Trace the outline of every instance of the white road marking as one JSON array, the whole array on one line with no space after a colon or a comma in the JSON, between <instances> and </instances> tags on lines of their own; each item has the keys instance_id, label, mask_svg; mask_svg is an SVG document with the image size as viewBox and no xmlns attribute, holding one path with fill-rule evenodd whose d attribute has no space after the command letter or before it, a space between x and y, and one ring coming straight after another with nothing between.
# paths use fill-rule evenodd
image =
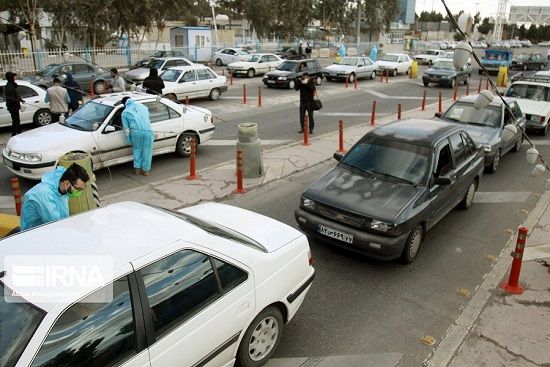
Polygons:
<instances>
[{"instance_id":1,"label":"white road marking","mask_svg":"<svg viewBox=\"0 0 550 367\"><path fill-rule=\"evenodd\" d=\"M215 146L232 146L236 145L237 141L236 139L232 140L210 140L203 143L200 145ZM288 144L292 142L291 140L276 140L260 139L262 145L279 145Z\"/></svg>"},{"instance_id":2,"label":"white road marking","mask_svg":"<svg viewBox=\"0 0 550 367\"><path fill-rule=\"evenodd\" d=\"M532 140L535 145L538 146L536 145L546 146L550 145L550 140ZM524 140L523 145L529 145L529 144L526 140L525 142Z\"/></svg>"},{"instance_id":3,"label":"white road marking","mask_svg":"<svg viewBox=\"0 0 550 367\"><path fill-rule=\"evenodd\" d=\"M476 192L474 202L479 203L522 203L526 201L532 193L530 192Z\"/></svg>"}]
</instances>

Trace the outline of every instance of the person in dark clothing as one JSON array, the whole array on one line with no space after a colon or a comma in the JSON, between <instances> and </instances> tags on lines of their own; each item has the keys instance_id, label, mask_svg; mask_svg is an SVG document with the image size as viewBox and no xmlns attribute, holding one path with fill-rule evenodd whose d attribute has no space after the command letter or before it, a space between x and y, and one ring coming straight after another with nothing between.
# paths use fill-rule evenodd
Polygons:
<instances>
[{"instance_id":1,"label":"person in dark clothing","mask_svg":"<svg viewBox=\"0 0 550 367\"><path fill-rule=\"evenodd\" d=\"M149 76L145 79L143 83L143 87L145 88L147 93L152 94L162 95L162 91L165 86L162 79L158 76L158 70L155 68L150 68L150 72Z\"/></svg>"},{"instance_id":2,"label":"person in dark clothing","mask_svg":"<svg viewBox=\"0 0 550 367\"><path fill-rule=\"evenodd\" d=\"M66 72L66 78L63 86L67 89L70 100L69 105L69 110L73 113L78 109L80 104L79 101L83 101L83 97L81 87L77 81L73 79L72 74Z\"/></svg>"},{"instance_id":3,"label":"person in dark clothing","mask_svg":"<svg viewBox=\"0 0 550 367\"><path fill-rule=\"evenodd\" d=\"M311 58L312 49L309 43L308 42L305 49L306 57L307 59Z\"/></svg>"},{"instance_id":4,"label":"person in dark clothing","mask_svg":"<svg viewBox=\"0 0 550 367\"><path fill-rule=\"evenodd\" d=\"M314 96L316 89L315 84L315 80L310 78L308 73L304 71L304 73L297 83L295 89L300 91L299 122L300 120L301 129L298 133L303 133L304 128L304 124L305 114L307 110L309 121L309 133L312 134L314 133L314 125L313 104Z\"/></svg>"},{"instance_id":5,"label":"person in dark clothing","mask_svg":"<svg viewBox=\"0 0 550 367\"><path fill-rule=\"evenodd\" d=\"M299 58L302 59L303 55L303 49L301 41L299 44L298 51Z\"/></svg>"},{"instance_id":6,"label":"person in dark clothing","mask_svg":"<svg viewBox=\"0 0 550 367\"><path fill-rule=\"evenodd\" d=\"M20 125L20 119L19 112L21 108L21 104L26 102L22 99L17 90L17 85L15 82L15 78L17 74L12 72L6 72L5 75L7 82L6 86L4 88L4 97L6 101L6 107L9 112L11 116L12 122L12 137L22 132Z\"/></svg>"}]
</instances>

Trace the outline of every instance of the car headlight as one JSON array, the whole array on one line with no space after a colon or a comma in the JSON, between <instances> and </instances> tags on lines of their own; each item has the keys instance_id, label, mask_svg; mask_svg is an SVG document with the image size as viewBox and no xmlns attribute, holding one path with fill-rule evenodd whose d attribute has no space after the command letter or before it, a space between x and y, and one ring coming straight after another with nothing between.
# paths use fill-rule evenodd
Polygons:
<instances>
[{"instance_id":1,"label":"car headlight","mask_svg":"<svg viewBox=\"0 0 550 367\"><path fill-rule=\"evenodd\" d=\"M303 197L301 199L301 206L308 210L315 211L316 209L316 202L310 199Z\"/></svg>"},{"instance_id":2,"label":"car headlight","mask_svg":"<svg viewBox=\"0 0 550 367\"><path fill-rule=\"evenodd\" d=\"M41 154L33 153L20 153L18 159L21 160L31 162L39 162L43 159L42 158ZM12 153L12 156L16 155Z\"/></svg>"},{"instance_id":3,"label":"car headlight","mask_svg":"<svg viewBox=\"0 0 550 367\"><path fill-rule=\"evenodd\" d=\"M264 74L263 79L267 79L268 77L268 75L266 74Z\"/></svg>"},{"instance_id":4,"label":"car headlight","mask_svg":"<svg viewBox=\"0 0 550 367\"><path fill-rule=\"evenodd\" d=\"M483 149L485 153L488 153L492 152L492 146L489 144L483 144Z\"/></svg>"},{"instance_id":5,"label":"car headlight","mask_svg":"<svg viewBox=\"0 0 550 367\"><path fill-rule=\"evenodd\" d=\"M287 80L287 78L283 76L279 77L278 76L278 80Z\"/></svg>"},{"instance_id":6,"label":"car headlight","mask_svg":"<svg viewBox=\"0 0 550 367\"><path fill-rule=\"evenodd\" d=\"M387 232L392 230L396 227L395 224L393 224L377 220L372 220L369 225L371 229L383 232Z\"/></svg>"}]
</instances>

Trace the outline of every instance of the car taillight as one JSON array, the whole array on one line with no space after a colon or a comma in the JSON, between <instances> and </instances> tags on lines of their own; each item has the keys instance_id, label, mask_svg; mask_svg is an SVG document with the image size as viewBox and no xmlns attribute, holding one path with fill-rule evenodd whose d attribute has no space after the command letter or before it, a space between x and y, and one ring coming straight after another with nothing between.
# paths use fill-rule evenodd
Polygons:
<instances>
[{"instance_id":1,"label":"car taillight","mask_svg":"<svg viewBox=\"0 0 550 367\"><path fill-rule=\"evenodd\" d=\"M311 248L308 252L308 258L309 266L312 266L313 264L313 258L311 250Z\"/></svg>"},{"instance_id":2,"label":"car taillight","mask_svg":"<svg viewBox=\"0 0 550 367\"><path fill-rule=\"evenodd\" d=\"M545 116L540 116L540 122L543 123L545 122Z\"/></svg>"}]
</instances>

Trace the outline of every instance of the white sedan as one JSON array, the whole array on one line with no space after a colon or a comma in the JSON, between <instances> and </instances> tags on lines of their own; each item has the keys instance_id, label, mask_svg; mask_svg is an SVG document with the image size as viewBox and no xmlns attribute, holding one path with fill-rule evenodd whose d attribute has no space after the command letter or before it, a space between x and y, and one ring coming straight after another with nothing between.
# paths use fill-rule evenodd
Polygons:
<instances>
[{"instance_id":1,"label":"white sedan","mask_svg":"<svg viewBox=\"0 0 550 367\"><path fill-rule=\"evenodd\" d=\"M408 74L411 67L412 61L410 57L406 54L400 53L388 53L383 55L375 62L379 67L380 72L385 72L385 69L389 71L390 75L395 76L399 73L404 73Z\"/></svg>"},{"instance_id":2,"label":"white sedan","mask_svg":"<svg viewBox=\"0 0 550 367\"><path fill-rule=\"evenodd\" d=\"M215 100L219 99L220 95L228 89L226 77L217 75L214 71L203 65L196 64L189 66L183 66L171 68L163 72L160 77L164 80L165 87L162 91L162 94L173 100L184 100L187 96L189 99L194 98L207 97L211 100Z\"/></svg>"},{"instance_id":3,"label":"white sedan","mask_svg":"<svg viewBox=\"0 0 550 367\"><path fill-rule=\"evenodd\" d=\"M15 136L10 139L3 151L3 159L7 168L16 175L31 179L39 179L56 166L60 157L71 152L83 152L91 154L94 169L132 161L132 149L126 138L126 133L122 128L121 116L123 108L121 103L122 98L127 96L143 104L148 108L155 137L153 151L153 155L176 152L181 156L189 156L191 149L191 140L195 139L198 145L211 138L215 129L212 120L212 113L207 109L175 103L166 98L162 98L157 102L155 95L140 93L117 93L94 99L85 104L63 122L41 127Z\"/></svg>"},{"instance_id":4,"label":"white sedan","mask_svg":"<svg viewBox=\"0 0 550 367\"><path fill-rule=\"evenodd\" d=\"M52 120L49 108L49 103L45 102L46 91L40 87L23 80L17 80L16 83L18 85L17 90L19 94L25 102L23 109L20 113L20 118L21 124L28 124L33 123L37 126L42 126L50 124ZM6 101L4 95L4 89L7 83L7 80L0 80L0 127L11 126L11 117L6 105Z\"/></svg>"},{"instance_id":5,"label":"white sedan","mask_svg":"<svg viewBox=\"0 0 550 367\"><path fill-rule=\"evenodd\" d=\"M367 77L371 79L374 79L378 70L378 66L368 57L345 57L340 62L329 66L324 69L324 73L327 81L331 81L333 79L345 79L347 75L349 82L354 82L356 78L358 79Z\"/></svg>"},{"instance_id":6,"label":"white sedan","mask_svg":"<svg viewBox=\"0 0 550 367\"><path fill-rule=\"evenodd\" d=\"M274 54L252 54L244 61L240 61L234 62L229 64L227 68L228 72L234 75L238 75L240 74L245 75L250 78L259 75L264 74L269 71L276 69L284 60L278 56Z\"/></svg>"},{"instance_id":7,"label":"white sedan","mask_svg":"<svg viewBox=\"0 0 550 367\"><path fill-rule=\"evenodd\" d=\"M227 65L233 62L241 61L245 61L251 53L247 50L240 48L224 48L224 49L214 52L212 59L217 66Z\"/></svg>"},{"instance_id":8,"label":"white sedan","mask_svg":"<svg viewBox=\"0 0 550 367\"><path fill-rule=\"evenodd\" d=\"M176 212L131 202L124 202L90 211L11 236L0 242L0 322L4 348L0 352L0 360L5 367L42 366L71 366L172 367L181 366L230 367L236 363L242 367L262 366L272 357L283 336L283 329L297 313L314 279L310 248L305 235L285 224L253 212L227 205L210 203L189 207Z\"/></svg>"}]
</instances>

